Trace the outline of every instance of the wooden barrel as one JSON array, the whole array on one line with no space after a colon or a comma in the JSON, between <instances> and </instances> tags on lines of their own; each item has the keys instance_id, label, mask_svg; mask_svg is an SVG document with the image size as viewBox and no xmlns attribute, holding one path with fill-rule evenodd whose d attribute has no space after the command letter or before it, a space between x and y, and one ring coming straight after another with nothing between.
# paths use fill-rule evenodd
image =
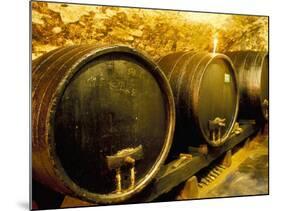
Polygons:
<instances>
[{"instance_id":1,"label":"wooden barrel","mask_svg":"<svg viewBox=\"0 0 281 211\"><path fill-rule=\"evenodd\" d=\"M32 70L32 160L33 178L58 192L91 202L100 203L118 203L131 197L142 190L154 177L168 154L173 136L175 120L175 111L172 91L165 76L156 64L143 54L131 48L124 46L96 47L89 45L80 45L60 48L52 51L33 61Z\"/></svg>"},{"instance_id":2,"label":"wooden barrel","mask_svg":"<svg viewBox=\"0 0 281 211\"><path fill-rule=\"evenodd\" d=\"M228 52L227 55L232 59L233 63L236 68L239 82L240 90L240 106L238 118L242 119L252 119L256 120L260 123L268 120L269 94L269 58L267 52L245 51L238 51L234 52Z\"/></svg>"},{"instance_id":3,"label":"wooden barrel","mask_svg":"<svg viewBox=\"0 0 281 211\"><path fill-rule=\"evenodd\" d=\"M161 68L165 73L169 81L173 91L176 107L177 118L175 135L176 137L175 146L181 146L173 148L173 151L187 149L187 146L196 146L207 143L214 147L220 146L226 141L230 134L235 123L237 115L239 98L238 91L238 86L234 69L232 64L229 58L222 54L214 54L203 52L190 51L188 52L180 52L168 55L160 59L158 63Z\"/></svg>"}]
</instances>

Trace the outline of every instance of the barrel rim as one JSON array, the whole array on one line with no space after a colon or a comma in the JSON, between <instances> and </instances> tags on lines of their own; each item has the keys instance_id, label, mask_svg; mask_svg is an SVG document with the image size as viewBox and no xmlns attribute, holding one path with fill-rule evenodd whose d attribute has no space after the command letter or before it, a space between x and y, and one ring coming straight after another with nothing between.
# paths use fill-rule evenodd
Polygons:
<instances>
[{"instance_id":1,"label":"barrel rim","mask_svg":"<svg viewBox=\"0 0 281 211\"><path fill-rule=\"evenodd\" d=\"M104 46L100 48L93 46L89 53L82 56L73 64L69 71L69 72L58 86L52 97L52 100L48 109L46 125L48 134L45 138L49 145L49 156L56 161L52 163L54 171L59 180L71 191L71 194L87 201L107 204L112 203L118 203L130 198L140 192L156 175L168 155L172 143L175 124L175 108L172 91L166 78L159 66L155 63L144 53L125 45L114 45L110 46ZM68 84L74 76L77 73L88 63L98 57L115 52L130 53L145 63L149 67L148 72L150 72L156 80L162 92L166 107L167 122L166 125L167 129L163 146L161 151L154 164L145 176L138 182L134 188L123 193L119 194L114 193L100 194L91 192L79 186L68 176L61 163L59 158L56 153L55 147L54 130L52 122L54 121L56 111L55 108L62 96L64 91Z\"/></svg>"},{"instance_id":2,"label":"barrel rim","mask_svg":"<svg viewBox=\"0 0 281 211\"><path fill-rule=\"evenodd\" d=\"M228 129L224 134L220 142L213 142L209 140L209 139L204 132L201 133L204 139L207 143L213 147L218 147L224 144L227 140L232 132L234 126L237 119L239 107L239 84L237 78L237 74L234 66L231 60L227 55L220 53L209 53L207 54L211 57L210 58L204 66L202 73L200 76L197 88L195 88L195 96L199 96L200 92L200 89L203 77L209 65L216 59L222 59L227 62L230 66L232 70L233 76L234 74L235 83L236 99L235 103L236 105L234 114ZM202 125L199 120L198 116L194 118L201 131L203 131L202 126ZM194 106L194 114L198 114L198 106ZM195 103L194 101L195 105L198 105L199 98L197 97Z\"/></svg>"},{"instance_id":3,"label":"barrel rim","mask_svg":"<svg viewBox=\"0 0 281 211\"><path fill-rule=\"evenodd\" d=\"M261 84L263 66L264 64L265 58L268 58L268 72L269 70L269 61L270 63L269 51L267 50L242 50L240 51L236 50L234 51L230 51L226 52L226 55L230 57L232 60L232 57L241 54L246 54L245 62L247 57L250 54L254 54L261 57L261 61L259 66L255 67L257 71L255 71L258 78L258 84ZM257 109L257 116L256 116L252 118L258 121L258 123L265 121L268 121L268 116L267 119L264 110L262 106L262 99L260 94L261 92L261 86L257 86L257 96L254 97L256 104L255 109ZM244 67L242 68L237 68L237 74L239 75L242 69L244 69ZM269 77L268 79L268 90L269 88ZM248 96L250 97L251 96L247 93ZM241 93L241 90L238 91Z\"/></svg>"},{"instance_id":4,"label":"barrel rim","mask_svg":"<svg viewBox=\"0 0 281 211\"><path fill-rule=\"evenodd\" d=\"M261 85L262 77L262 73L264 69L263 67L264 65L265 60L267 59L268 61L267 69L268 73L268 77L269 75L269 52L265 51L262 51L257 53L263 54L262 55L262 60L260 68L260 83ZM259 95L258 101L259 99L259 104L261 111L262 114L262 118L266 121L268 121L269 117L267 115L266 117L265 111L263 107L263 102L262 102L263 100L261 94ZM268 93L269 91L269 76L268 79L268 84L267 82L268 89ZM262 89L261 91L261 86L258 87L259 91L261 93ZM269 94L268 96L268 101L269 99Z\"/></svg>"}]
</instances>

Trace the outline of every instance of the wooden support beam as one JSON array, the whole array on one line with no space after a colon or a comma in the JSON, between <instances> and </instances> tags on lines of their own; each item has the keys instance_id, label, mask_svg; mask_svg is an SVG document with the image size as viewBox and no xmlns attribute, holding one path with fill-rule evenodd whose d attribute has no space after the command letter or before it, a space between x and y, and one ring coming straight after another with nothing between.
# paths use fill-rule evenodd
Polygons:
<instances>
[{"instance_id":1,"label":"wooden support beam","mask_svg":"<svg viewBox=\"0 0 281 211\"><path fill-rule=\"evenodd\" d=\"M181 200L192 199L198 198L199 194L198 181L196 176L192 176L192 177L188 179L185 183L184 187L181 191L178 197L177 196L177 200Z\"/></svg>"},{"instance_id":2,"label":"wooden support beam","mask_svg":"<svg viewBox=\"0 0 281 211\"><path fill-rule=\"evenodd\" d=\"M223 158L221 164L222 162L222 165L226 167L230 167L232 162L232 154L231 150L228 150L225 154Z\"/></svg>"},{"instance_id":3,"label":"wooden support beam","mask_svg":"<svg viewBox=\"0 0 281 211\"><path fill-rule=\"evenodd\" d=\"M194 150L198 152L186 157L188 159L183 159L182 157L167 164L162 167L153 182L148 186L139 194L127 203L145 202L149 202L156 199L163 194L168 192L175 187L193 176L202 169L208 166L212 162L220 157L229 151L235 146L256 133L258 129L255 124L248 124L246 125L240 125L243 130L242 134L231 136L229 139L224 145L218 148L212 148L208 149L208 154L201 153L197 150ZM230 155L228 152L228 156Z\"/></svg>"},{"instance_id":4,"label":"wooden support beam","mask_svg":"<svg viewBox=\"0 0 281 211\"><path fill-rule=\"evenodd\" d=\"M70 196L65 196L65 197L60 207L61 208L65 208L78 207L82 207L95 206L96 204L91 203L84 201L81 200Z\"/></svg>"}]
</instances>

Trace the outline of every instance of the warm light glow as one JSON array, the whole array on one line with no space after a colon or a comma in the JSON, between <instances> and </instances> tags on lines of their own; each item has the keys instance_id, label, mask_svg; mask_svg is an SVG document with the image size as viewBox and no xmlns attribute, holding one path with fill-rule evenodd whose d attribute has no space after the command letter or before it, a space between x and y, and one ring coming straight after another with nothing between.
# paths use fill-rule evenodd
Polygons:
<instances>
[{"instance_id":1,"label":"warm light glow","mask_svg":"<svg viewBox=\"0 0 281 211\"><path fill-rule=\"evenodd\" d=\"M168 54L176 52L193 50L200 51L207 51L214 54L219 52L228 51L249 50L264 51L268 51L268 17L208 13L149 9L113 7L58 3L46 3L37 1L32 3L32 60L56 48L68 45L81 44L105 45L120 44L128 45L134 48L147 52L149 56L156 60Z\"/></svg>"},{"instance_id":2,"label":"warm light glow","mask_svg":"<svg viewBox=\"0 0 281 211\"><path fill-rule=\"evenodd\" d=\"M200 24L206 24L213 25L211 26L215 29L219 29L222 28L227 24L229 24L232 19L232 16L230 15L219 14L207 13L191 13L181 12L182 16L186 18L187 21Z\"/></svg>"},{"instance_id":3,"label":"warm light glow","mask_svg":"<svg viewBox=\"0 0 281 211\"><path fill-rule=\"evenodd\" d=\"M218 36L216 33L213 40L213 54L215 54L217 49L218 41Z\"/></svg>"}]
</instances>

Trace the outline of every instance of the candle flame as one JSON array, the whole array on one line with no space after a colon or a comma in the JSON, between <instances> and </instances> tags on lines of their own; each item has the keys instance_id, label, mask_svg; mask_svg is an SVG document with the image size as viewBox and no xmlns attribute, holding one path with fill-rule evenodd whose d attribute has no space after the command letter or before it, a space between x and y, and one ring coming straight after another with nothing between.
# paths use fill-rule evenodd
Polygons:
<instances>
[{"instance_id":1,"label":"candle flame","mask_svg":"<svg viewBox=\"0 0 281 211\"><path fill-rule=\"evenodd\" d=\"M217 49L218 41L218 36L216 33L213 40L213 54L215 54Z\"/></svg>"}]
</instances>

